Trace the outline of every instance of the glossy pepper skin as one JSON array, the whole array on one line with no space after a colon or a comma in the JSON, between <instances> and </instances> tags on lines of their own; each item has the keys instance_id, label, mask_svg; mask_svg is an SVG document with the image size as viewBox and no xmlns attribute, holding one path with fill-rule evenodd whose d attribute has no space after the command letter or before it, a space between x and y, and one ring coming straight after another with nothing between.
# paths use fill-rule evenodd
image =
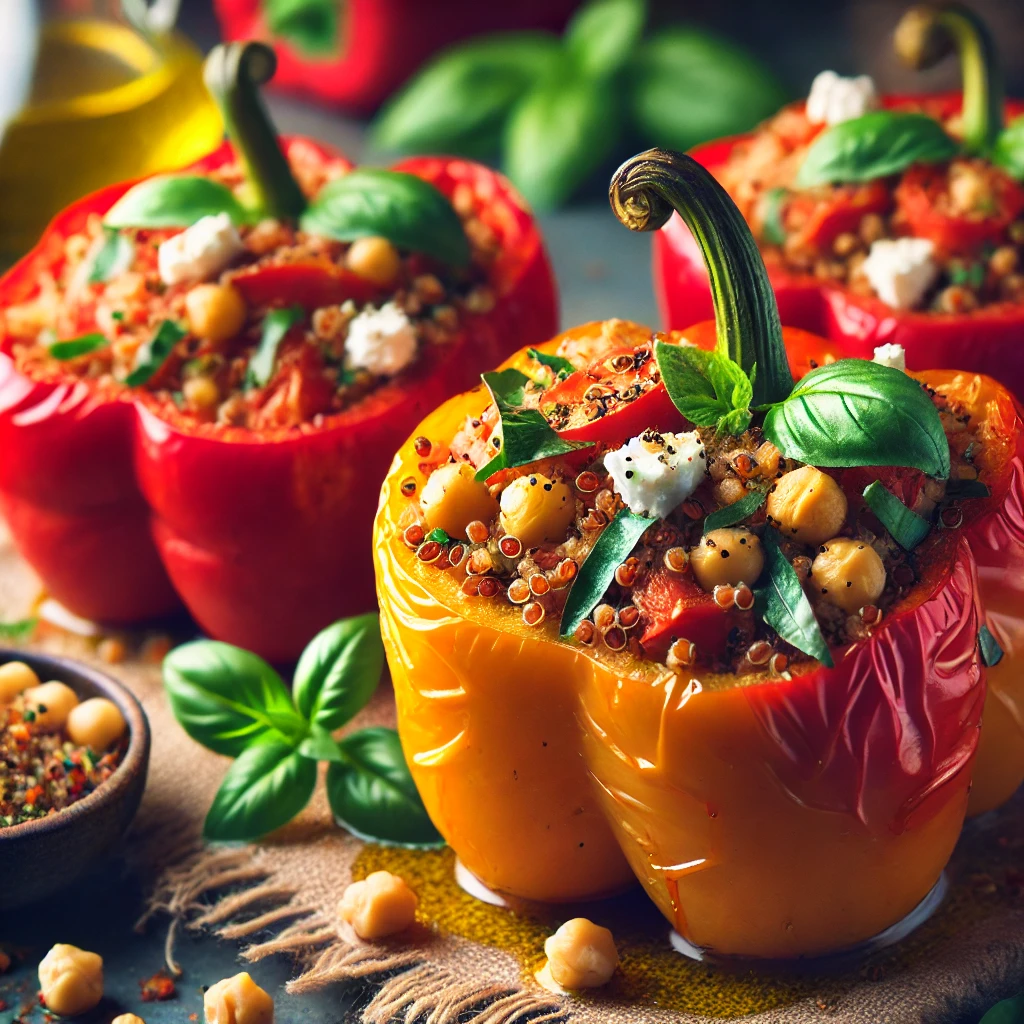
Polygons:
<instances>
[{"instance_id":1,"label":"glossy pepper skin","mask_svg":"<svg viewBox=\"0 0 1024 1024\"><path fill-rule=\"evenodd\" d=\"M425 412L476 379L478 373L529 338L549 337L557 322L557 299L548 261L532 218L504 178L473 162L415 158L396 167L428 179L449 196L461 182L488 198L484 217L506 249L492 278L499 299L492 312L469 319L464 334L444 349L430 349L412 369L315 429L265 434L232 427L211 435L160 419L147 392L99 394L89 383L71 378L33 381L18 373L9 354L10 339L0 337L0 506L18 546L52 595L77 614L103 622L134 623L175 611L181 600L207 633L280 662L295 658L317 629L373 606L373 574L369 546L376 491L396 447ZM80 229L90 215L105 212L129 186L120 184L81 200L55 219L37 247L0 280L0 308L32 294L38 274L60 265L65 237ZM356 296L366 284L335 268L302 264L282 276L276 270L251 277L245 286L252 301L317 304ZM227 144L196 167L210 170L234 157ZM337 157L304 139L297 142L326 161Z\"/></svg>"},{"instance_id":2,"label":"glossy pepper skin","mask_svg":"<svg viewBox=\"0 0 1024 1024\"><path fill-rule=\"evenodd\" d=\"M385 642L395 687L403 749L431 817L467 867L492 889L554 902L603 895L625 883L622 855L675 928L691 942L728 956L790 957L842 949L874 935L909 913L935 884L957 840L965 813L986 687L977 641L981 617L974 561L964 530L937 531L925 543L926 576L868 640L834 652L836 668L807 668L791 678L679 676L622 654L598 661L589 648L558 642L556 623L526 627L516 609L499 599L463 599L453 575L423 566L401 540L410 507L398 484L411 476L423 486L411 441L399 451L383 489L374 552ZM449 401L421 424L416 433L444 439L489 402L478 389ZM1001 487L1017 438L1007 436L982 474ZM821 339L785 334L804 359L829 348ZM705 347L714 342L713 324L685 336ZM983 391L1013 405L1003 388L986 380ZM997 417L996 432L1017 428ZM527 368L522 355L506 364Z\"/></svg>"},{"instance_id":3,"label":"glossy pepper skin","mask_svg":"<svg viewBox=\"0 0 1024 1024\"><path fill-rule=\"evenodd\" d=\"M896 310L874 297L856 295L844 287L820 282L811 275L793 273L771 264L768 269L783 325L805 329L833 341L842 355L871 359L874 348L886 343L902 344L911 371L946 365L989 375L1004 383L1019 398L1024 398L1024 348L1018 343L1024 327L1024 304L998 303L964 314L943 314ZM653 239L654 283L663 322L667 328L680 328L713 315L706 268L695 241L677 215ZM940 97L885 97L884 106L898 108L928 102L933 112L941 117L960 109L959 94ZM692 156L713 172L724 163L743 136L714 142L697 148ZM856 200L863 205L853 212L854 223L878 204L862 192ZM1006 106L1007 122L1024 112L1024 102L1009 102ZM947 222L943 225L921 224L922 233L956 230ZM827 230L836 234L848 228L840 216Z\"/></svg>"}]
</instances>

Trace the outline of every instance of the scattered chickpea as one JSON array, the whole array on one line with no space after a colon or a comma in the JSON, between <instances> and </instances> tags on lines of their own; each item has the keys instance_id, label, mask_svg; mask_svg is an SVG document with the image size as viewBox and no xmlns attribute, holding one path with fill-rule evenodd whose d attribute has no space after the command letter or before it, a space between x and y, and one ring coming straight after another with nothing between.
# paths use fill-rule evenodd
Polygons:
<instances>
[{"instance_id":1,"label":"scattered chickpea","mask_svg":"<svg viewBox=\"0 0 1024 1024\"><path fill-rule=\"evenodd\" d=\"M843 232L836 237L833 243L833 252L838 256L842 257L850 255L860 244L859 239L853 233L847 232Z\"/></svg>"},{"instance_id":2,"label":"scattered chickpea","mask_svg":"<svg viewBox=\"0 0 1024 1024\"><path fill-rule=\"evenodd\" d=\"M114 1018L111 1024L147 1024L142 1018L135 1014L131 1013L123 1013Z\"/></svg>"},{"instance_id":3,"label":"scattered chickpea","mask_svg":"<svg viewBox=\"0 0 1024 1024\"><path fill-rule=\"evenodd\" d=\"M338 912L341 919L351 925L358 936L367 941L378 940L405 930L414 922L418 899L403 878L386 871L371 872L365 879L351 883L345 891L338 907Z\"/></svg>"},{"instance_id":4,"label":"scattered chickpea","mask_svg":"<svg viewBox=\"0 0 1024 1024\"><path fill-rule=\"evenodd\" d=\"M804 466L781 476L768 496L766 511L786 537L805 544L818 544L837 533L845 521L848 505L845 494L833 478L810 466Z\"/></svg>"},{"instance_id":5,"label":"scattered chickpea","mask_svg":"<svg viewBox=\"0 0 1024 1024\"><path fill-rule=\"evenodd\" d=\"M545 941L545 952L548 958L548 968L551 978L559 985L569 990L600 987L610 980L618 964L618 954L611 932L585 918L575 918L565 923Z\"/></svg>"},{"instance_id":6,"label":"scattered chickpea","mask_svg":"<svg viewBox=\"0 0 1024 1024\"><path fill-rule=\"evenodd\" d=\"M98 753L105 751L124 735L127 725L121 712L113 702L105 698L91 698L73 707L68 715L66 726L69 737L76 744L87 747Z\"/></svg>"},{"instance_id":7,"label":"scattered chickpea","mask_svg":"<svg viewBox=\"0 0 1024 1024\"><path fill-rule=\"evenodd\" d=\"M59 1016L76 1016L93 1009L103 997L103 960L98 954L86 951L69 944L58 943L51 948L39 965L38 974L42 997L48 1009Z\"/></svg>"},{"instance_id":8,"label":"scattered chickpea","mask_svg":"<svg viewBox=\"0 0 1024 1024\"><path fill-rule=\"evenodd\" d=\"M355 240L345 255L346 266L354 273L383 288L389 286L397 279L401 268L401 261L398 251L387 239L377 236L370 236Z\"/></svg>"},{"instance_id":9,"label":"scattered chickpea","mask_svg":"<svg viewBox=\"0 0 1024 1024\"><path fill-rule=\"evenodd\" d=\"M190 329L193 334L218 345L236 336L243 328L247 315L246 303L240 292L230 284L203 283L191 288L185 298L185 306Z\"/></svg>"},{"instance_id":10,"label":"scattered chickpea","mask_svg":"<svg viewBox=\"0 0 1024 1024\"><path fill-rule=\"evenodd\" d=\"M701 538L700 543L690 551L690 565L698 583L709 593L717 586L724 584L735 585L743 583L753 586L764 568L764 556L760 540L755 534L742 527L727 527L712 531Z\"/></svg>"},{"instance_id":11,"label":"scattered chickpea","mask_svg":"<svg viewBox=\"0 0 1024 1024\"><path fill-rule=\"evenodd\" d=\"M51 732L63 728L71 711L78 703L78 697L70 687L58 681L50 681L24 691L24 699L27 708L35 712L35 723L41 731Z\"/></svg>"},{"instance_id":12,"label":"scattered chickpea","mask_svg":"<svg viewBox=\"0 0 1024 1024\"><path fill-rule=\"evenodd\" d=\"M220 391L214 379L208 376L199 376L186 379L182 385L182 394L188 406L197 411L202 412L211 411L217 407L220 401Z\"/></svg>"},{"instance_id":13,"label":"scattered chickpea","mask_svg":"<svg viewBox=\"0 0 1024 1024\"><path fill-rule=\"evenodd\" d=\"M823 599L852 614L867 605L873 605L881 595L885 587L886 573L882 560L873 547L863 541L838 537L826 542L812 563L811 580L816 593Z\"/></svg>"},{"instance_id":14,"label":"scattered chickpea","mask_svg":"<svg viewBox=\"0 0 1024 1024\"><path fill-rule=\"evenodd\" d=\"M490 522L498 510L498 504L484 482L475 480L473 467L465 463L449 463L439 467L430 476L421 493L420 505L428 525L432 528L441 528L452 537L467 539L467 526L474 521Z\"/></svg>"},{"instance_id":15,"label":"scattered chickpea","mask_svg":"<svg viewBox=\"0 0 1024 1024\"><path fill-rule=\"evenodd\" d=\"M274 1003L272 997L255 983L247 971L220 981L210 987L204 994L204 1013L206 1024L272 1024L274 1015Z\"/></svg>"},{"instance_id":16,"label":"scattered chickpea","mask_svg":"<svg viewBox=\"0 0 1024 1024\"><path fill-rule=\"evenodd\" d=\"M37 675L27 664L17 661L12 661L0 666L0 704L11 703L21 692L40 686L40 681Z\"/></svg>"},{"instance_id":17,"label":"scattered chickpea","mask_svg":"<svg viewBox=\"0 0 1024 1024\"><path fill-rule=\"evenodd\" d=\"M869 213L862 218L859 225L859 234L862 241L868 245L882 238L885 232L885 225L881 216L876 213Z\"/></svg>"},{"instance_id":18,"label":"scattered chickpea","mask_svg":"<svg viewBox=\"0 0 1024 1024\"><path fill-rule=\"evenodd\" d=\"M968 213L990 206L993 200L992 187L988 179L977 167L967 163L953 163L949 170L949 195L952 212L959 214Z\"/></svg>"},{"instance_id":19,"label":"scattered chickpea","mask_svg":"<svg viewBox=\"0 0 1024 1024\"><path fill-rule=\"evenodd\" d=\"M569 486L538 473L532 473L514 480L501 494L501 524L505 531L519 538L527 549L545 542L563 540L575 516L575 501Z\"/></svg>"},{"instance_id":20,"label":"scattered chickpea","mask_svg":"<svg viewBox=\"0 0 1024 1024\"><path fill-rule=\"evenodd\" d=\"M1004 245L996 249L989 258L989 266L994 275L1001 278L1013 272L1018 267L1018 251L1013 245Z\"/></svg>"},{"instance_id":21,"label":"scattered chickpea","mask_svg":"<svg viewBox=\"0 0 1024 1024\"><path fill-rule=\"evenodd\" d=\"M952 314L967 312L975 309L978 305L977 298L972 290L960 285L950 285L941 291L936 298L934 304L937 311Z\"/></svg>"}]
</instances>

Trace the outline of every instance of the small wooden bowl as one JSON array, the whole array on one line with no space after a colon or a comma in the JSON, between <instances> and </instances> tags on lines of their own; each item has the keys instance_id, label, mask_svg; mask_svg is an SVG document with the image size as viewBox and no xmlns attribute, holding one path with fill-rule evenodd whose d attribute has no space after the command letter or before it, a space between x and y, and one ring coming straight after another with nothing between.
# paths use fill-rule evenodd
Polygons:
<instances>
[{"instance_id":1,"label":"small wooden bowl","mask_svg":"<svg viewBox=\"0 0 1024 1024\"><path fill-rule=\"evenodd\" d=\"M99 671L72 660L0 648L0 664L19 660L29 665L43 682L56 679L70 686L80 698L106 697L118 706L129 728L129 745L121 763L109 779L83 799L56 814L0 829L0 912L38 901L75 882L116 845L134 818L145 786L150 750L150 729L140 704L127 688Z\"/></svg>"}]
</instances>

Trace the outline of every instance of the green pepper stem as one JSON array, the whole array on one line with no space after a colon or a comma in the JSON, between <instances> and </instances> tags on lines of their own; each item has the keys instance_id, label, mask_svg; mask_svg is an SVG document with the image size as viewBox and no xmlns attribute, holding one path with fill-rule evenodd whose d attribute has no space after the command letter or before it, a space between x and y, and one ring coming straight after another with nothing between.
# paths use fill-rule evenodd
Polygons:
<instances>
[{"instance_id":1,"label":"green pepper stem","mask_svg":"<svg viewBox=\"0 0 1024 1024\"><path fill-rule=\"evenodd\" d=\"M761 254L749 228L733 201L710 173L688 155L654 148L625 161L613 176L609 190L610 203L617 218L631 230L648 231L660 229L676 210L696 239L708 270L715 312L717 351L735 360L749 376L757 366L753 405L758 406L784 400L793 389L776 301Z\"/></svg>"},{"instance_id":2,"label":"green pepper stem","mask_svg":"<svg viewBox=\"0 0 1024 1024\"><path fill-rule=\"evenodd\" d=\"M258 86L271 78L276 70L276 58L272 49L260 42L220 44L212 50L205 63L204 78L207 88L221 109L228 135L244 163L247 178L258 207L266 215L281 219L296 220L306 207L306 200L281 150L275 130L261 98Z\"/></svg>"},{"instance_id":3,"label":"green pepper stem","mask_svg":"<svg viewBox=\"0 0 1024 1024\"><path fill-rule=\"evenodd\" d=\"M965 149L973 153L988 153L1003 125L1004 107L1004 87L996 49L986 25L978 15L958 3L915 5L902 16L894 35L894 47L901 60L909 67L919 70L930 68L954 51L958 53L962 71L963 89L962 119Z\"/></svg>"}]
</instances>

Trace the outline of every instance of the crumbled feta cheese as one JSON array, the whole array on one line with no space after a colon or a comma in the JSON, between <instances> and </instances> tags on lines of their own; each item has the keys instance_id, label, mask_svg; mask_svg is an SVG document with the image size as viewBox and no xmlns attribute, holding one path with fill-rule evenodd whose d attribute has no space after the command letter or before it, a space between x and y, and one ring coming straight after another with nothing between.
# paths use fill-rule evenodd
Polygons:
<instances>
[{"instance_id":1,"label":"crumbled feta cheese","mask_svg":"<svg viewBox=\"0 0 1024 1024\"><path fill-rule=\"evenodd\" d=\"M868 255L861 265L861 269L882 301L898 309L910 309L917 305L937 276L939 269L932 257L934 252L934 243L928 239L914 238L899 238L891 240L884 239L873 242Z\"/></svg>"},{"instance_id":2,"label":"crumbled feta cheese","mask_svg":"<svg viewBox=\"0 0 1024 1024\"><path fill-rule=\"evenodd\" d=\"M901 370L906 370L905 351L902 345L887 343L875 348L873 356L873 362L889 367Z\"/></svg>"},{"instance_id":3,"label":"crumbled feta cheese","mask_svg":"<svg viewBox=\"0 0 1024 1024\"><path fill-rule=\"evenodd\" d=\"M158 251L158 264L161 280L169 286L189 281L201 281L212 277L228 266L237 255L244 250L242 241L227 212L204 217L182 232L173 236L160 245Z\"/></svg>"},{"instance_id":4,"label":"crumbled feta cheese","mask_svg":"<svg viewBox=\"0 0 1024 1024\"><path fill-rule=\"evenodd\" d=\"M616 491L634 513L663 518L694 492L704 478L706 467L703 445L697 433L662 434L649 430L629 440L622 448L605 454L605 466L612 478Z\"/></svg>"},{"instance_id":5,"label":"crumbled feta cheese","mask_svg":"<svg viewBox=\"0 0 1024 1024\"><path fill-rule=\"evenodd\" d=\"M830 70L826 70L815 76L806 104L806 116L811 123L833 125L862 116L878 106L878 97L873 81L869 76L843 77Z\"/></svg>"},{"instance_id":6,"label":"crumbled feta cheese","mask_svg":"<svg viewBox=\"0 0 1024 1024\"><path fill-rule=\"evenodd\" d=\"M417 338L414 326L405 313L395 302L388 302L379 309L366 309L353 318L349 325L345 346L348 366L365 369L376 375L396 375L415 358L417 347Z\"/></svg>"}]
</instances>

